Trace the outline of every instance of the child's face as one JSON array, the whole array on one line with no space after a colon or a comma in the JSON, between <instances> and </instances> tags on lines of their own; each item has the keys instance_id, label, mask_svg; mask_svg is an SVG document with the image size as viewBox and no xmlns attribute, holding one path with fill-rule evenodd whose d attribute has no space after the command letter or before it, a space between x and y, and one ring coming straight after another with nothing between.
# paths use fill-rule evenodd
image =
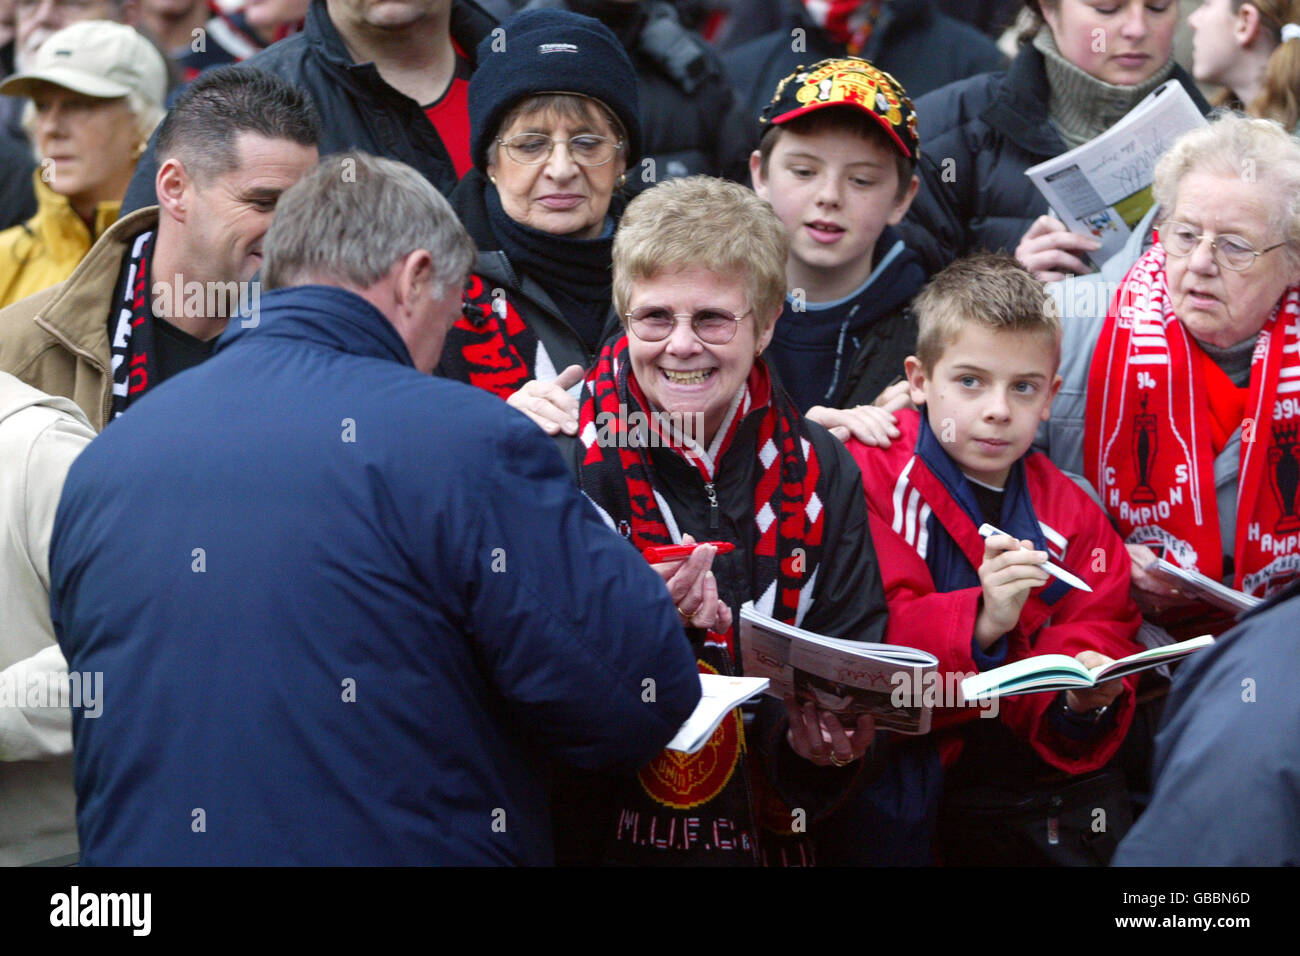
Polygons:
<instances>
[{"instance_id":1,"label":"child's face","mask_svg":"<svg viewBox=\"0 0 1300 956\"><path fill-rule=\"evenodd\" d=\"M751 173L756 193L771 204L791 238L790 264L828 286L861 274L854 288L870 275L872 250L885 226L897 224L907 212L919 183L914 176L900 199L898 192L898 170L893 153L885 146L848 131L830 130L810 135L785 130L774 145L764 177L757 150L751 157Z\"/></svg>"},{"instance_id":2,"label":"child's face","mask_svg":"<svg viewBox=\"0 0 1300 956\"><path fill-rule=\"evenodd\" d=\"M905 363L912 401L918 405L924 403L929 425L945 449L967 476L994 487L1003 488L1011 466L1028 451L1040 422L1048 420L1051 403L1062 381L1056 373L1057 358L1048 336L995 331L976 325L967 325L947 347L929 375L913 355Z\"/></svg>"}]
</instances>

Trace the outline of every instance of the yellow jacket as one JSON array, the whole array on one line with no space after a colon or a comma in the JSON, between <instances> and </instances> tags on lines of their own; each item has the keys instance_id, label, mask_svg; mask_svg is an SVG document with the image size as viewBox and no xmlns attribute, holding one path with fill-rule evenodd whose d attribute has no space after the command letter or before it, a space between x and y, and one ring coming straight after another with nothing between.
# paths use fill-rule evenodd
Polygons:
<instances>
[{"instance_id":1,"label":"yellow jacket","mask_svg":"<svg viewBox=\"0 0 1300 956\"><path fill-rule=\"evenodd\" d=\"M0 371L8 372L39 391L72 399L86 415L95 431L102 430L111 414L112 380L108 321L116 306L113 299L124 259L138 234L158 228L158 206L150 206L133 212L114 223L64 281L0 310Z\"/></svg>"},{"instance_id":2,"label":"yellow jacket","mask_svg":"<svg viewBox=\"0 0 1300 956\"><path fill-rule=\"evenodd\" d=\"M25 223L0 232L0 309L68 278L102 233L117 220L120 211L121 201L100 203L96 209L93 237L65 197L53 191L41 178L39 167L33 176L38 207L37 213Z\"/></svg>"}]
</instances>

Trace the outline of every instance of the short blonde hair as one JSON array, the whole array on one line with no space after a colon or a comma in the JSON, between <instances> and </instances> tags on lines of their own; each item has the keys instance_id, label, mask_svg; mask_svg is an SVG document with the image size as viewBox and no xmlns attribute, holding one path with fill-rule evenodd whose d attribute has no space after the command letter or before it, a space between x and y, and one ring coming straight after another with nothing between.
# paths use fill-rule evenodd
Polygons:
<instances>
[{"instance_id":1,"label":"short blonde hair","mask_svg":"<svg viewBox=\"0 0 1300 956\"><path fill-rule=\"evenodd\" d=\"M1300 142L1275 121L1225 112L1213 116L1211 122L1181 136L1157 163L1154 173L1153 195L1162 217L1174 214L1178 188L1184 176L1191 172L1217 173L1227 177L1238 177L1257 183L1266 206L1271 209L1270 226L1287 245L1283 248L1293 272L1300 268Z\"/></svg>"},{"instance_id":2,"label":"short blonde hair","mask_svg":"<svg viewBox=\"0 0 1300 956\"><path fill-rule=\"evenodd\" d=\"M913 306L918 322L916 356L927 373L932 373L947 347L954 342L965 327L978 326L995 331L1050 338L1059 366L1062 329L1056 309L1049 305L1045 286L1010 255L984 253L954 261L931 279L915 300Z\"/></svg>"},{"instance_id":3,"label":"short blonde hair","mask_svg":"<svg viewBox=\"0 0 1300 956\"><path fill-rule=\"evenodd\" d=\"M634 284L675 269L699 267L722 276L744 276L747 295L760 336L780 312L786 293L785 269L789 246L788 235L770 205L745 186L713 177L698 175L663 182L635 197L624 212L613 243L613 297L619 315L625 317Z\"/></svg>"}]
</instances>

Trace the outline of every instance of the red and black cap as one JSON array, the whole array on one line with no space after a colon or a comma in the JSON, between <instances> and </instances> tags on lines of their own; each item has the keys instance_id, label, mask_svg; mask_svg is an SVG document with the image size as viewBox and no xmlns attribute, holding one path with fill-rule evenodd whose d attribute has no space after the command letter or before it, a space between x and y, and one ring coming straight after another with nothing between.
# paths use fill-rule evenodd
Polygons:
<instances>
[{"instance_id":1,"label":"red and black cap","mask_svg":"<svg viewBox=\"0 0 1300 956\"><path fill-rule=\"evenodd\" d=\"M873 117L907 158L919 161L920 146L915 109L911 100L895 78L861 58L847 57L822 60L808 67L801 67L779 83L775 95L759 119L761 127L780 125L819 109L838 106L856 108Z\"/></svg>"}]
</instances>

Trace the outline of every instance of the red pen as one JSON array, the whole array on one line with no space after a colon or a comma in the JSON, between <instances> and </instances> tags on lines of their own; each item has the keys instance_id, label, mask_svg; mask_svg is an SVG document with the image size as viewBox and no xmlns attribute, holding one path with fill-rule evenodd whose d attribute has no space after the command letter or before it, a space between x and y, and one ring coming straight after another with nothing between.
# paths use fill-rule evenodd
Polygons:
<instances>
[{"instance_id":1,"label":"red pen","mask_svg":"<svg viewBox=\"0 0 1300 956\"><path fill-rule=\"evenodd\" d=\"M711 541L712 542L700 542L694 545L678 545L656 546L645 549L641 552L649 563L654 564L686 559L692 554L695 548L707 544L717 548L718 554L725 554L735 550L732 543Z\"/></svg>"}]
</instances>

